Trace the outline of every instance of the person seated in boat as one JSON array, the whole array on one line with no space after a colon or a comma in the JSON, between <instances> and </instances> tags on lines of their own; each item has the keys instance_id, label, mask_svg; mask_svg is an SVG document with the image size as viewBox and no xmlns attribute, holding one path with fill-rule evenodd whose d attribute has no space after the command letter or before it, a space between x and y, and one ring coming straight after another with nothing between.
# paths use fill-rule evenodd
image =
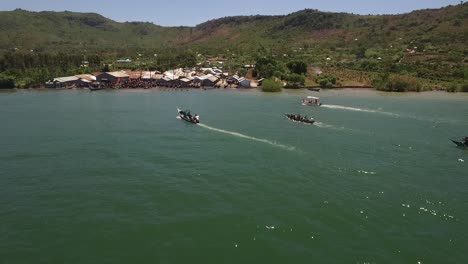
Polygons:
<instances>
[{"instance_id":1,"label":"person seated in boat","mask_svg":"<svg viewBox=\"0 0 468 264\"><path fill-rule=\"evenodd\" d=\"M462 144L468 145L468 137L464 137L466 138L463 138L462 142L464 143Z\"/></svg>"}]
</instances>

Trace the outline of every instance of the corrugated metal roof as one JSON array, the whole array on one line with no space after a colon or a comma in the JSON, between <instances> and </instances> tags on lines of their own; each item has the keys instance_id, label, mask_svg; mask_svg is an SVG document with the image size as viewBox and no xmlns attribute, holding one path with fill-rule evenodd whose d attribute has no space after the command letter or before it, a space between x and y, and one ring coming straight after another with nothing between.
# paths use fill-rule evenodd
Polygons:
<instances>
[{"instance_id":1,"label":"corrugated metal roof","mask_svg":"<svg viewBox=\"0 0 468 264\"><path fill-rule=\"evenodd\" d=\"M92 81L96 81L96 77L94 75L90 74L81 74L79 75L74 75L77 77L83 80Z\"/></svg>"},{"instance_id":2,"label":"corrugated metal roof","mask_svg":"<svg viewBox=\"0 0 468 264\"><path fill-rule=\"evenodd\" d=\"M79 78L75 76L68 76L66 77L62 77L54 78L53 81L56 82L70 82L79 80Z\"/></svg>"},{"instance_id":3,"label":"corrugated metal roof","mask_svg":"<svg viewBox=\"0 0 468 264\"><path fill-rule=\"evenodd\" d=\"M220 79L214 76L210 76L212 77L207 78L214 83L215 83Z\"/></svg>"},{"instance_id":4,"label":"corrugated metal roof","mask_svg":"<svg viewBox=\"0 0 468 264\"><path fill-rule=\"evenodd\" d=\"M163 77L163 75L161 74L156 74L152 76L152 79L157 80L164 78Z\"/></svg>"},{"instance_id":5,"label":"corrugated metal roof","mask_svg":"<svg viewBox=\"0 0 468 264\"><path fill-rule=\"evenodd\" d=\"M174 80L179 78L179 77L170 72L166 71L164 74L165 78L169 78L167 79Z\"/></svg>"},{"instance_id":6,"label":"corrugated metal roof","mask_svg":"<svg viewBox=\"0 0 468 264\"><path fill-rule=\"evenodd\" d=\"M161 73L157 71L143 71L141 75L141 78L144 79L150 79L154 77L154 75L159 74Z\"/></svg>"},{"instance_id":7,"label":"corrugated metal roof","mask_svg":"<svg viewBox=\"0 0 468 264\"><path fill-rule=\"evenodd\" d=\"M115 71L117 72L108 72L106 73L117 78L125 78L130 76L125 73L120 71Z\"/></svg>"},{"instance_id":8,"label":"corrugated metal roof","mask_svg":"<svg viewBox=\"0 0 468 264\"><path fill-rule=\"evenodd\" d=\"M125 71L125 72L129 77L131 79L137 79L141 78L142 75L141 72L137 71Z\"/></svg>"},{"instance_id":9,"label":"corrugated metal roof","mask_svg":"<svg viewBox=\"0 0 468 264\"><path fill-rule=\"evenodd\" d=\"M251 80L247 79L243 77L239 79L240 84L241 83L245 83L246 82L251 83Z\"/></svg>"}]
</instances>

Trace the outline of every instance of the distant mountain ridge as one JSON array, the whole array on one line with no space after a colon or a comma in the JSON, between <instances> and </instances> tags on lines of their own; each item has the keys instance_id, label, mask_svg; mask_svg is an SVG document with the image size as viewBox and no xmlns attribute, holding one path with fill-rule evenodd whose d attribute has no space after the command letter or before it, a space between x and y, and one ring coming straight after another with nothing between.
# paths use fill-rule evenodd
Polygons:
<instances>
[{"instance_id":1,"label":"distant mountain ridge","mask_svg":"<svg viewBox=\"0 0 468 264\"><path fill-rule=\"evenodd\" d=\"M208 21L193 27L164 27L145 22L129 22L119 23L95 13L57 12L32 12L19 9L0 12L0 51L16 49L49 52L78 50L84 53L133 53L138 50L173 48L188 49L211 49L219 52L228 49L244 50L256 48L260 46L281 50L284 46L315 45L329 45L339 48L349 46L353 40L361 39L367 47L382 47L397 39L411 40L416 43L448 46L462 51L468 42L468 3L436 9L419 10L399 15L358 15L343 13L322 12L317 10L308 9L281 16L243 16L227 17Z\"/></svg>"}]
</instances>

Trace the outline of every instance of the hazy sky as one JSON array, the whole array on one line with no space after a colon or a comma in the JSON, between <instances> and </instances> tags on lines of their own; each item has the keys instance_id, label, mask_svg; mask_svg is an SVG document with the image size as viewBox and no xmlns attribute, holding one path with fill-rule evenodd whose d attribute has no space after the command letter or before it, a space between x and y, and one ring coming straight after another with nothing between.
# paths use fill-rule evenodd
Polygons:
<instances>
[{"instance_id":1,"label":"hazy sky","mask_svg":"<svg viewBox=\"0 0 468 264\"><path fill-rule=\"evenodd\" d=\"M95 12L117 21L147 21L166 26L177 26L181 25L192 26L210 19L238 15L277 15L286 14L306 8L318 9L324 11L348 12L358 14L388 14L403 13L418 9L431 8L436 8L452 4L457 4L461 1L447 0L361 0L357 1L345 0L236 0L232 1L210 0L136 0L132 1L110 0L0 0L0 10L12 10L19 8L34 11L41 11L48 10L58 11Z\"/></svg>"}]
</instances>

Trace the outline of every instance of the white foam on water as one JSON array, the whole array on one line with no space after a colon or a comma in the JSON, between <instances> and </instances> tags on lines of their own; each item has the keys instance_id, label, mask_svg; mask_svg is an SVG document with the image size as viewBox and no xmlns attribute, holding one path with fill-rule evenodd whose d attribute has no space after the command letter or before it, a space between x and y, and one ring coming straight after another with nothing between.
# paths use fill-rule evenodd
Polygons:
<instances>
[{"instance_id":1,"label":"white foam on water","mask_svg":"<svg viewBox=\"0 0 468 264\"><path fill-rule=\"evenodd\" d=\"M365 174L369 174L374 175L377 173L375 172L371 172L373 171L368 172L370 171L359 170L358 173Z\"/></svg>"},{"instance_id":2,"label":"white foam on water","mask_svg":"<svg viewBox=\"0 0 468 264\"><path fill-rule=\"evenodd\" d=\"M331 105L325 104L320 107L323 107L331 109L336 109L352 111L360 112L373 113L383 114L385 115L398 117L400 115L393 113L377 110L367 109L351 107L338 105Z\"/></svg>"},{"instance_id":3,"label":"white foam on water","mask_svg":"<svg viewBox=\"0 0 468 264\"><path fill-rule=\"evenodd\" d=\"M268 144L272 146L284 149L290 151L294 151L297 149L294 147L290 146L281 144L265 139L257 138L246 135L239 133L211 127L207 125L199 123L198 126L205 128L209 130L234 136L241 138L248 139L254 141L263 143Z\"/></svg>"},{"instance_id":4,"label":"white foam on water","mask_svg":"<svg viewBox=\"0 0 468 264\"><path fill-rule=\"evenodd\" d=\"M317 121L312 125L314 125L321 128L333 128L334 126L326 124L322 122L317 122Z\"/></svg>"},{"instance_id":5,"label":"white foam on water","mask_svg":"<svg viewBox=\"0 0 468 264\"><path fill-rule=\"evenodd\" d=\"M362 108L344 106L340 105L332 105L324 104L320 106L322 107L332 109L336 109L343 110L359 112L373 113L385 115L395 117L402 117L421 121L428 122L432 122L439 123L443 122L456 123L465 122L462 120L457 120L441 118L436 118L417 116L409 114L398 114L390 112L382 111L382 108L378 108L378 110Z\"/></svg>"},{"instance_id":6,"label":"white foam on water","mask_svg":"<svg viewBox=\"0 0 468 264\"><path fill-rule=\"evenodd\" d=\"M336 130L343 130L346 128L342 127L338 127L331 125L321 122L316 121L316 122L313 123L313 125L320 128L324 128Z\"/></svg>"}]
</instances>

